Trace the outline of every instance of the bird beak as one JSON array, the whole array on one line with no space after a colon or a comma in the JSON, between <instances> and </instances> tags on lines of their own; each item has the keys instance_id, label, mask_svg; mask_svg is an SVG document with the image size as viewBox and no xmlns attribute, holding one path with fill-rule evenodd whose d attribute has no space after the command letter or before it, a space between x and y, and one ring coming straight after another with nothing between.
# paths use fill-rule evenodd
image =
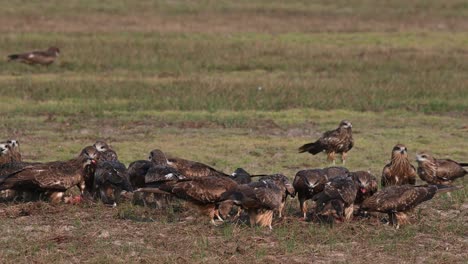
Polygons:
<instances>
[{"instance_id":1,"label":"bird beak","mask_svg":"<svg viewBox=\"0 0 468 264\"><path fill-rule=\"evenodd\" d=\"M401 151L400 149L400 153L403 154L406 152L403 148Z\"/></svg>"}]
</instances>

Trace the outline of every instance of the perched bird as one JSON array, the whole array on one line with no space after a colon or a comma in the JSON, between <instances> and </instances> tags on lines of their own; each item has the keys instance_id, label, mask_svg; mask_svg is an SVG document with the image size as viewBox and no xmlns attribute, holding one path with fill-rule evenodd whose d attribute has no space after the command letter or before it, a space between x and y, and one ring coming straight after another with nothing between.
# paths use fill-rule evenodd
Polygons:
<instances>
[{"instance_id":1,"label":"perched bird","mask_svg":"<svg viewBox=\"0 0 468 264\"><path fill-rule=\"evenodd\" d=\"M44 51L35 51L18 54L14 54L8 55L8 60L11 61L17 61L28 64L32 65L33 64L45 65L47 66L53 63L58 56L59 56L60 52L59 48L55 47L51 47Z\"/></svg>"},{"instance_id":2,"label":"perched bird","mask_svg":"<svg viewBox=\"0 0 468 264\"><path fill-rule=\"evenodd\" d=\"M181 158L169 157L167 160L167 164L172 167L176 169L183 175L187 177L195 177L216 176L230 176L209 166L205 164L199 162L182 159Z\"/></svg>"},{"instance_id":3,"label":"perched bird","mask_svg":"<svg viewBox=\"0 0 468 264\"><path fill-rule=\"evenodd\" d=\"M416 159L418 163L418 167L417 171L420 178L427 183L432 184L451 185L455 179L460 178L465 176L468 172L468 171L462 167L468 167L468 163L461 163L454 161L450 159L436 159L428 153L424 152L417 155Z\"/></svg>"},{"instance_id":4,"label":"perched bird","mask_svg":"<svg viewBox=\"0 0 468 264\"><path fill-rule=\"evenodd\" d=\"M315 211L317 216L325 216L329 220L333 219L348 220L353 216L354 204L358 189L352 178L347 176L338 176L326 183L323 191L315 195L311 199L317 203Z\"/></svg>"},{"instance_id":5,"label":"perched bird","mask_svg":"<svg viewBox=\"0 0 468 264\"><path fill-rule=\"evenodd\" d=\"M215 224L214 219L215 216L222 220L218 214L216 206L220 201L222 194L236 187L237 183L228 177L216 175L212 176L186 178L182 173L156 174L152 175L147 173L145 180L147 187L141 188L135 191L149 192L165 194L171 194L176 197L187 201L198 207L201 212L209 217L212 224Z\"/></svg>"},{"instance_id":6,"label":"perched bird","mask_svg":"<svg viewBox=\"0 0 468 264\"><path fill-rule=\"evenodd\" d=\"M11 189L18 191L26 191L46 193L50 195L51 201L55 203L60 201L65 191L74 186L78 186L83 194L84 188L84 175L88 166L94 166L96 161L88 157L79 156L79 157L66 161L58 161L11 168L10 172L0 175L0 190Z\"/></svg>"},{"instance_id":7,"label":"perched bird","mask_svg":"<svg viewBox=\"0 0 468 264\"><path fill-rule=\"evenodd\" d=\"M96 148L99 153L99 161L118 161L118 157L116 152L110 148L108 144L106 142L102 141L96 141L93 146Z\"/></svg>"},{"instance_id":8,"label":"perched bird","mask_svg":"<svg viewBox=\"0 0 468 264\"><path fill-rule=\"evenodd\" d=\"M224 202L232 201L235 205L239 206L248 213L250 220L250 225L253 226L257 224L263 227L268 227L272 230L273 211L280 211L281 209L284 192L282 189L287 188L280 182L276 182L270 178L266 178L258 181L240 185L222 194L220 200ZM278 183L284 186L277 186Z\"/></svg>"},{"instance_id":9,"label":"perched bird","mask_svg":"<svg viewBox=\"0 0 468 264\"><path fill-rule=\"evenodd\" d=\"M298 197L300 208L303 215L304 220L307 219L307 210L306 201L310 199L315 195L323 191L325 185L329 180L339 176L345 176L349 174L348 168L340 167L329 167L322 169L314 169L302 170L296 173L293 183L293 186Z\"/></svg>"},{"instance_id":10,"label":"perched bird","mask_svg":"<svg viewBox=\"0 0 468 264\"><path fill-rule=\"evenodd\" d=\"M326 152L329 161L332 161L335 165L335 153L342 153L342 163L345 164L347 152L351 150L354 144L352 133L352 125L348 120L344 120L340 122L338 129L325 132L316 142L310 143L304 145L299 148L299 153L308 152L314 155L322 151Z\"/></svg>"},{"instance_id":11,"label":"perched bird","mask_svg":"<svg viewBox=\"0 0 468 264\"><path fill-rule=\"evenodd\" d=\"M416 177L417 175L415 167L411 164L408 155L406 146L402 144L398 144L393 148L391 156L391 160L383 169L381 181L382 187L385 187L393 185L401 185L410 184L414 185L416 182Z\"/></svg>"},{"instance_id":12,"label":"perched bird","mask_svg":"<svg viewBox=\"0 0 468 264\"><path fill-rule=\"evenodd\" d=\"M378 191L378 185L377 178L370 173L371 172L363 171L358 171L354 172L350 172L350 177L353 179L356 184L358 189L356 197L354 204L360 206L365 199L371 196Z\"/></svg>"},{"instance_id":13,"label":"perched bird","mask_svg":"<svg viewBox=\"0 0 468 264\"><path fill-rule=\"evenodd\" d=\"M97 164L94 176L93 192L96 197L99 197L104 204L112 204L114 207L118 203L120 199L120 195L122 191L132 192L133 191L132 187L128 178L127 169L124 164L118 161L99 161Z\"/></svg>"},{"instance_id":14,"label":"perched bird","mask_svg":"<svg viewBox=\"0 0 468 264\"><path fill-rule=\"evenodd\" d=\"M407 184L405 185L400 185L390 186L379 191L365 200L361 205L361 209L370 212L379 212L388 214L390 223L397 228L399 228L400 224L405 224L409 223L406 213L413 208L425 201L432 199L436 193L451 191L458 189L457 187L445 186L441 185L417 186Z\"/></svg>"}]
</instances>

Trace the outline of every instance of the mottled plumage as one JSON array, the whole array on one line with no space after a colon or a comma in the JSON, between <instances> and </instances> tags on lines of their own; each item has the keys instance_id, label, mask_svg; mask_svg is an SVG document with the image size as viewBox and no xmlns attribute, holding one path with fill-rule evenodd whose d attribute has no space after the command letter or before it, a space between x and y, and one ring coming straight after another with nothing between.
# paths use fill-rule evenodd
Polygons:
<instances>
[{"instance_id":1,"label":"mottled plumage","mask_svg":"<svg viewBox=\"0 0 468 264\"><path fill-rule=\"evenodd\" d=\"M18 54L14 54L8 55L8 61L18 61L23 63L30 64L49 65L53 63L58 56L59 56L60 52L59 48L55 47L51 47L44 51L35 51Z\"/></svg>"},{"instance_id":2,"label":"mottled plumage","mask_svg":"<svg viewBox=\"0 0 468 264\"><path fill-rule=\"evenodd\" d=\"M33 191L53 193L52 198L52 202L58 202L66 190L74 186L78 186L83 193L84 187L84 176L87 166L93 166L94 161L88 157L79 157L68 161L60 161L29 165L27 166L19 166L13 169L11 173L0 175L0 190L11 189L21 191Z\"/></svg>"},{"instance_id":3,"label":"mottled plumage","mask_svg":"<svg viewBox=\"0 0 468 264\"><path fill-rule=\"evenodd\" d=\"M371 172L363 171L358 171L354 172L351 172L349 176L353 179L356 184L358 189L356 197L354 204L356 205L360 205L365 199L371 196L378 191L378 185L377 178L370 173Z\"/></svg>"},{"instance_id":4,"label":"mottled plumage","mask_svg":"<svg viewBox=\"0 0 468 264\"><path fill-rule=\"evenodd\" d=\"M118 161L118 157L116 152L110 148L108 144L106 142L102 141L96 141L94 145L93 145L97 150L99 153L99 161Z\"/></svg>"},{"instance_id":5,"label":"mottled plumage","mask_svg":"<svg viewBox=\"0 0 468 264\"><path fill-rule=\"evenodd\" d=\"M95 196L100 198L103 203L108 204L114 204L118 203L120 199L120 195L121 191L126 191L130 192L134 190L133 189L128 178L128 174L125 165L117 161L100 161L97 163L96 170L94 176L93 192Z\"/></svg>"},{"instance_id":6,"label":"mottled plumage","mask_svg":"<svg viewBox=\"0 0 468 264\"><path fill-rule=\"evenodd\" d=\"M351 150L354 145L352 134L352 124L348 121L344 120L340 122L338 129L325 132L316 142L310 143L304 145L299 148L299 153L308 152L314 155L323 151L327 152L328 160L333 162L335 165L335 153L342 153L342 161L344 165L346 158L347 152Z\"/></svg>"},{"instance_id":7,"label":"mottled plumage","mask_svg":"<svg viewBox=\"0 0 468 264\"><path fill-rule=\"evenodd\" d=\"M331 179L340 176L345 176L349 174L349 172L346 168L340 167L330 167L322 169L314 169L304 170L297 172L293 182L293 186L298 196L299 203L301 211L305 220L307 216L307 211L306 200L310 199L315 195L323 191L325 183L326 183Z\"/></svg>"},{"instance_id":8,"label":"mottled plumage","mask_svg":"<svg viewBox=\"0 0 468 264\"><path fill-rule=\"evenodd\" d=\"M330 216L329 212L326 209L330 207L335 211L334 216L340 219L344 219L349 220L353 213L354 208L353 208L357 193L358 189L355 183L351 177L345 176L339 176L332 179L325 184L323 191L313 196L312 200L316 201L317 205L315 211L317 215L323 215Z\"/></svg>"},{"instance_id":9,"label":"mottled plumage","mask_svg":"<svg viewBox=\"0 0 468 264\"><path fill-rule=\"evenodd\" d=\"M187 177L195 177L216 176L230 176L209 166L205 164L199 162L182 159L181 158L169 157L168 160L168 165L178 170L182 174Z\"/></svg>"},{"instance_id":10,"label":"mottled plumage","mask_svg":"<svg viewBox=\"0 0 468 264\"><path fill-rule=\"evenodd\" d=\"M397 144L392 151L391 160L383 169L381 181L382 187L385 187L395 185L415 184L417 175L415 167L413 166L408 158L408 155L406 146L402 144Z\"/></svg>"},{"instance_id":11,"label":"mottled plumage","mask_svg":"<svg viewBox=\"0 0 468 264\"><path fill-rule=\"evenodd\" d=\"M468 172L468 171L462 167L468 167L468 163L461 163L454 161L450 159L436 159L428 153L423 152L417 155L418 168L417 171L420 178L424 181L430 184L434 184L451 185L455 179L460 178L465 176Z\"/></svg>"},{"instance_id":12,"label":"mottled plumage","mask_svg":"<svg viewBox=\"0 0 468 264\"><path fill-rule=\"evenodd\" d=\"M246 184L239 185L231 190L224 193L221 198L222 201L230 201L239 206L249 214L250 222L252 226L257 224L263 227L267 227L272 228L273 211L281 211L282 202L284 191L279 187L275 181L270 178L266 178L259 181Z\"/></svg>"},{"instance_id":13,"label":"mottled plumage","mask_svg":"<svg viewBox=\"0 0 468 264\"><path fill-rule=\"evenodd\" d=\"M453 187L432 185L426 186L415 186L407 184L408 185L398 185L390 186L379 191L365 200L361 205L361 209L366 211L386 213L389 215L390 223L398 228L400 224L404 224L408 223L406 212L412 209L423 202L432 199L437 192L444 191L449 191L457 189Z\"/></svg>"}]
</instances>

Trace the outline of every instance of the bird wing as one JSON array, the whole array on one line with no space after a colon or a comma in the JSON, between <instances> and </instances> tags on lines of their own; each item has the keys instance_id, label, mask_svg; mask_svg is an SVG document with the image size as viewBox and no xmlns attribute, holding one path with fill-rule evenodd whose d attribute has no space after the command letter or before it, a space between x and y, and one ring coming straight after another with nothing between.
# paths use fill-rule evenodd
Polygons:
<instances>
[{"instance_id":1,"label":"bird wing","mask_svg":"<svg viewBox=\"0 0 468 264\"><path fill-rule=\"evenodd\" d=\"M184 176L191 177L195 177L218 176L227 176L227 175L205 164L198 162L177 158L169 158L168 161L169 166L171 166L175 168L181 172Z\"/></svg>"},{"instance_id":2,"label":"bird wing","mask_svg":"<svg viewBox=\"0 0 468 264\"><path fill-rule=\"evenodd\" d=\"M466 171L456 162L452 160L448 159L438 159L437 161L436 159L437 167L436 177L440 178L444 180L453 180L457 178L462 177L466 174Z\"/></svg>"},{"instance_id":3,"label":"bird wing","mask_svg":"<svg viewBox=\"0 0 468 264\"><path fill-rule=\"evenodd\" d=\"M204 177L202 178L195 178L191 180L184 181L178 182L172 188L171 192L178 197L186 200L190 200L202 203L212 203L216 202L220 200L222 194L232 188L238 185L235 182L227 178L223 179L220 177Z\"/></svg>"},{"instance_id":4,"label":"bird wing","mask_svg":"<svg viewBox=\"0 0 468 264\"><path fill-rule=\"evenodd\" d=\"M415 207L419 204L423 202L432 199L438 189L434 186L424 187L415 187L411 185L403 185L401 186L392 186L385 189L375 194L367 199L363 203L363 208L370 209L373 211L386 212L403 212Z\"/></svg>"}]
</instances>

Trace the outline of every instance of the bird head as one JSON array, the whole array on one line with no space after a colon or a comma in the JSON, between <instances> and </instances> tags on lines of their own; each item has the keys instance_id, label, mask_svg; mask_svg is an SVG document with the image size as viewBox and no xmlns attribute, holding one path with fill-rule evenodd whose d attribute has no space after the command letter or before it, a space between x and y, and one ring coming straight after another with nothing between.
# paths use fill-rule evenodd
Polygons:
<instances>
[{"instance_id":1,"label":"bird head","mask_svg":"<svg viewBox=\"0 0 468 264\"><path fill-rule=\"evenodd\" d=\"M421 164L429 162L434 162L434 159L431 154L430 154L426 152L421 152L416 155L416 161Z\"/></svg>"},{"instance_id":2,"label":"bird head","mask_svg":"<svg viewBox=\"0 0 468 264\"><path fill-rule=\"evenodd\" d=\"M0 156L3 155L4 155L8 154L11 149L10 145L7 143L0 143Z\"/></svg>"},{"instance_id":3,"label":"bird head","mask_svg":"<svg viewBox=\"0 0 468 264\"><path fill-rule=\"evenodd\" d=\"M346 128L344 129L352 128L352 125L350 121L346 120L342 120L339 125L340 128Z\"/></svg>"},{"instance_id":4,"label":"bird head","mask_svg":"<svg viewBox=\"0 0 468 264\"><path fill-rule=\"evenodd\" d=\"M98 160L100 155L97 149L93 146L87 146L81 151L79 156L87 156L93 159Z\"/></svg>"},{"instance_id":5,"label":"bird head","mask_svg":"<svg viewBox=\"0 0 468 264\"><path fill-rule=\"evenodd\" d=\"M408 151L406 146L402 144L396 144L392 150L392 158L395 157L402 157L407 158L408 156L407 151Z\"/></svg>"},{"instance_id":6,"label":"bird head","mask_svg":"<svg viewBox=\"0 0 468 264\"><path fill-rule=\"evenodd\" d=\"M48 51L55 54L55 56L56 56L58 57L60 53L60 49L57 47L50 47L49 46Z\"/></svg>"},{"instance_id":7,"label":"bird head","mask_svg":"<svg viewBox=\"0 0 468 264\"><path fill-rule=\"evenodd\" d=\"M9 141L8 139L6 143L9 144L12 149L18 147L19 147L19 141L14 139L10 139Z\"/></svg>"},{"instance_id":8,"label":"bird head","mask_svg":"<svg viewBox=\"0 0 468 264\"><path fill-rule=\"evenodd\" d=\"M93 146L98 150L96 151L103 152L104 152L108 150L109 148L108 144L106 142L102 141L96 141Z\"/></svg>"},{"instance_id":9,"label":"bird head","mask_svg":"<svg viewBox=\"0 0 468 264\"><path fill-rule=\"evenodd\" d=\"M149 160L157 164L158 165L166 165L167 163L167 159L166 155L162 151L158 149L155 149L151 151L148 158Z\"/></svg>"}]
</instances>

